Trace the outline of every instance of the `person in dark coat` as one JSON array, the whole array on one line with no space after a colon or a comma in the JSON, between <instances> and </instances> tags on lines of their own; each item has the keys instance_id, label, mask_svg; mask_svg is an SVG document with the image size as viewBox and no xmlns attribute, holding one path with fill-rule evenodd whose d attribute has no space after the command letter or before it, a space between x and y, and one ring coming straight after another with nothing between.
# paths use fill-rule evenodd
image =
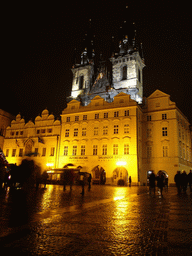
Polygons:
<instances>
[{"instance_id":1,"label":"person in dark coat","mask_svg":"<svg viewBox=\"0 0 192 256\"><path fill-rule=\"evenodd\" d=\"M164 184L164 178L165 180L164 173L161 171L159 171L159 174L157 178L157 185L160 190L161 195L162 195Z\"/></svg>"},{"instance_id":2,"label":"person in dark coat","mask_svg":"<svg viewBox=\"0 0 192 256\"><path fill-rule=\"evenodd\" d=\"M183 171L181 175L181 189L182 189L184 193L186 193L188 180L188 177L185 171Z\"/></svg>"},{"instance_id":3,"label":"person in dark coat","mask_svg":"<svg viewBox=\"0 0 192 256\"><path fill-rule=\"evenodd\" d=\"M131 176L129 176L129 187L131 187L131 185L132 181Z\"/></svg>"},{"instance_id":4,"label":"person in dark coat","mask_svg":"<svg viewBox=\"0 0 192 256\"><path fill-rule=\"evenodd\" d=\"M93 175L89 174L88 181L88 190L89 192L91 188L91 184L92 176Z\"/></svg>"},{"instance_id":5,"label":"person in dark coat","mask_svg":"<svg viewBox=\"0 0 192 256\"><path fill-rule=\"evenodd\" d=\"M156 177L153 171L152 172L149 177L149 193L151 194L152 189L153 190L155 195L155 183Z\"/></svg>"},{"instance_id":6,"label":"person in dark coat","mask_svg":"<svg viewBox=\"0 0 192 256\"><path fill-rule=\"evenodd\" d=\"M177 171L177 173L174 178L174 182L175 181L178 192L179 195L181 192L181 175L180 171Z\"/></svg>"},{"instance_id":7,"label":"person in dark coat","mask_svg":"<svg viewBox=\"0 0 192 256\"><path fill-rule=\"evenodd\" d=\"M192 171L191 169L188 175L188 180L190 191L191 193L192 191Z\"/></svg>"},{"instance_id":8,"label":"person in dark coat","mask_svg":"<svg viewBox=\"0 0 192 256\"><path fill-rule=\"evenodd\" d=\"M42 180L44 184L44 188L46 188L47 180L49 176L48 175L47 171L44 171L42 175Z\"/></svg>"}]
</instances>

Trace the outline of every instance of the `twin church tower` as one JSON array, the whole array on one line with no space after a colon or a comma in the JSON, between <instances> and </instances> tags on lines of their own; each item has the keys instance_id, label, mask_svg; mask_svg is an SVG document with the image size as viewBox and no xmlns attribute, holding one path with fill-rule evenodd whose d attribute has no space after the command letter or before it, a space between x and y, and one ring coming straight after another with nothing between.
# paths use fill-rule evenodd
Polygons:
<instances>
[{"instance_id":1,"label":"twin church tower","mask_svg":"<svg viewBox=\"0 0 192 256\"><path fill-rule=\"evenodd\" d=\"M97 94L108 102L112 102L114 97L121 92L131 95L131 99L136 101L140 104L142 103L143 95L143 80L142 71L145 66L142 49L142 44L138 47L136 36L136 31L134 28L134 24L128 24L125 20L121 30L121 34L119 44L119 51L115 53L114 37L111 46L111 54L110 61L111 73L107 72L106 63L102 58L101 53L98 68L95 64L95 53L93 45L93 38L91 28L91 19L90 21L89 28L81 55L74 58L74 64L72 68L73 77L71 95L68 99L68 101L75 99L80 101L82 105L87 106ZM77 63L77 57L80 57L79 63Z\"/></svg>"}]
</instances>

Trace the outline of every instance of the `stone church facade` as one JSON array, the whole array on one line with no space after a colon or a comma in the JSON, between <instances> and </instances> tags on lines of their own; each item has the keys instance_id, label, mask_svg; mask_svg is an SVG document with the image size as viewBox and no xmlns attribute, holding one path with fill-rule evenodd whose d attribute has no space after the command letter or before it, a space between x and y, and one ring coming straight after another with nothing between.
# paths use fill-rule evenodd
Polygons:
<instances>
[{"instance_id":1,"label":"stone church facade","mask_svg":"<svg viewBox=\"0 0 192 256\"><path fill-rule=\"evenodd\" d=\"M95 68L95 54L92 41L90 37L80 57L80 62L75 61L72 70L73 77L71 94L68 98L67 107L61 112L61 121L55 119L53 115L49 115L48 110L44 110L41 115L36 117L34 122L30 121L26 124L19 114L7 129L4 142L4 152L9 163L20 164L25 155L31 155L43 169L61 168L67 164L71 164L91 173L94 181L100 183L104 180L106 184L120 185L127 184L130 175L134 185L143 185L147 183L147 177L152 169L156 174L162 169L169 178L169 183L174 183L174 175L179 170L184 170L188 173L192 166L192 145L190 125L187 119L170 99L170 95L157 90L143 101L143 78L142 73L145 66L142 51L142 47L138 47L135 36L130 40L125 32L119 44L119 53L112 52L110 60L111 66L111 76L107 71L105 63L101 58L98 69Z\"/></svg>"}]
</instances>

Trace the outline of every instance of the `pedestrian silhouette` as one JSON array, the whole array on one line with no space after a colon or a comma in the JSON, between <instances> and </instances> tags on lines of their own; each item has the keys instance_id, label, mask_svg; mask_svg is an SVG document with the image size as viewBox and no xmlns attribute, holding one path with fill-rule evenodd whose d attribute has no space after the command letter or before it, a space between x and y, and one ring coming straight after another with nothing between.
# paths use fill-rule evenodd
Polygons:
<instances>
[{"instance_id":1,"label":"pedestrian silhouette","mask_svg":"<svg viewBox=\"0 0 192 256\"><path fill-rule=\"evenodd\" d=\"M151 170L151 173L149 177L149 193L151 194L152 189L155 195L155 183L156 177L153 170L152 172Z\"/></svg>"},{"instance_id":2,"label":"pedestrian silhouette","mask_svg":"<svg viewBox=\"0 0 192 256\"><path fill-rule=\"evenodd\" d=\"M174 178L174 182L175 181L178 193L178 196L181 192L181 175L180 171L177 171L177 173Z\"/></svg>"},{"instance_id":3,"label":"pedestrian silhouette","mask_svg":"<svg viewBox=\"0 0 192 256\"><path fill-rule=\"evenodd\" d=\"M192 192L192 170L190 170L190 171L187 178L188 178L189 188L190 188L190 192Z\"/></svg>"},{"instance_id":4,"label":"pedestrian silhouette","mask_svg":"<svg viewBox=\"0 0 192 256\"><path fill-rule=\"evenodd\" d=\"M160 194L162 195L164 184L164 173L161 171L159 171L159 173L157 177L157 185L160 190Z\"/></svg>"},{"instance_id":5,"label":"pedestrian silhouette","mask_svg":"<svg viewBox=\"0 0 192 256\"><path fill-rule=\"evenodd\" d=\"M184 193L186 193L188 180L188 177L185 171L186 170L184 170L181 175L181 189L182 189Z\"/></svg>"},{"instance_id":6,"label":"pedestrian silhouette","mask_svg":"<svg viewBox=\"0 0 192 256\"><path fill-rule=\"evenodd\" d=\"M132 181L131 176L129 176L129 187L131 187L131 185Z\"/></svg>"},{"instance_id":7,"label":"pedestrian silhouette","mask_svg":"<svg viewBox=\"0 0 192 256\"><path fill-rule=\"evenodd\" d=\"M91 187L91 182L92 178L91 174L89 174L88 181L88 191L90 191Z\"/></svg>"}]
</instances>

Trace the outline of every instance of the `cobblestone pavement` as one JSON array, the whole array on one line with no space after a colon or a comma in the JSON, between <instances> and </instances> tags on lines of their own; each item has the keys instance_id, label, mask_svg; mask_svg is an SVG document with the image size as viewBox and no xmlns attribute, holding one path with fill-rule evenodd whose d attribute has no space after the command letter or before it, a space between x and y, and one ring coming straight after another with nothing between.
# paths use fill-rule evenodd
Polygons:
<instances>
[{"instance_id":1,"label":"cobblestone pavement","mask_svg":"<svg viewBox=\"0 0 192 256\"><path fill-rule=\"evenodd\" d=\"M161 197L157 190L155 195L149 195L147 187L134 187L92 186L91 191L85 190L85 196L80 195L81 189L79 186L73 187L72 193L68 190L64 192L61 186L48 185L46 189L41 188L37 191L33 190L30 192L17 191L13 193L8 190L0 194L0 225L1 229L0 236L1 255L9 255L18 253L22 255L120 255L192 255L192 193L183 194L178 197L176 188L172 187L163 192L163 197Z\"/></svg>"}]
</instances>

